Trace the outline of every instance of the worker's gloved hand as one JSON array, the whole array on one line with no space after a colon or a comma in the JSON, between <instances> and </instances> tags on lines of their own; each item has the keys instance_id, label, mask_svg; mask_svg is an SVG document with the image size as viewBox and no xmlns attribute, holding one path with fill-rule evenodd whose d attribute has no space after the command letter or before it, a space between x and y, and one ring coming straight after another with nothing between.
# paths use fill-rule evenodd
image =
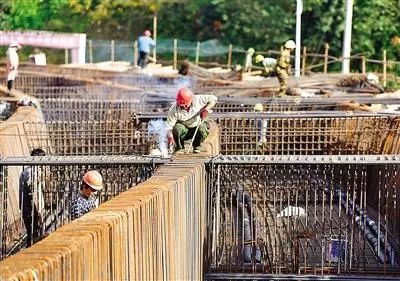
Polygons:
<instances>
[{"instance_id":1,"label":"worker's gloved hand","mask_svg":"<svg viewBox=\"0 0 400 281\"><path fill-rule=\"evenodd\" d=\"M201 109L200 114L201 119L204 120L208 115L208 111L206 107L205 107Z\"/></svg>"},{"instance_id":2,"label":"worker's gloved hand","mask_svg":"<svg viewBox=\"0 0 400 281\"><path fill-rule=\"evenodd\" d=\"M168 133L167 137L168 139L168 145L173 145L175 142L173 136L173 134L172 133Z\"/></svg>"}]
</instances>

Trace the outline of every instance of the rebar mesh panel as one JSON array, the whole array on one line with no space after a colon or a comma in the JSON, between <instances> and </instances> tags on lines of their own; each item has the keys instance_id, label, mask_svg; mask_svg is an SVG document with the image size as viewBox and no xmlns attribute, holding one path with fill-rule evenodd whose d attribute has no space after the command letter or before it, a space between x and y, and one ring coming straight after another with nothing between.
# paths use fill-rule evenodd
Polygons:
<instances>
[{"instance_id":1,"label":"rebar mesh panel","mask_svg":"<svg viewBox=\"0 0 400 281\"><path fill-rule=\"evenodd\" d=\"M15 198L22 206L30 206L34 205L35 213L39 214L39 218L36 229L35 242L39 240L64 224L69 222L71 218L70 205L73 199L79 192L83 176L86 171L95 169L100 172L103 178L104 186L97 198L98 204L109 200L124 191L144 181L150 177L158 166L154 163L116 164L105 164L100 162L96 164L65 164L22 166L14 166L0 165L0 185L2 192L3 202L7 202L8 192L9 188L19 188L10 185L11 181L9 177L13 176L15 171L20 171L27 169L30 180L29 182L31 191L30 195L31 201L25 203ZM10 240L16 235L10 231L16 227L11 226L15 221L8 221L7 210L7 203L2 207L0 215L1 248L0 259L5 257L23 247L25 242L24 234L18 239ZM24 223L21 219L15 223ZM24 224L21 229L25 229ZM31 216L35 216L33 212Z\"/></svg>"},{"instance_id":2,"label":"rebar mesh panel","mask_svg":"<svg viewBox=\"0 0 400 281\"><path fill-rule=\"evenodd\" d=\"M69 79L62 76L49 76L29 75L21 73L17 77L14 82L14 87L19 90L28 89L26 88L37 86L81 86L85 84L85 82L79 80ZM2 76L0 79L3 83L7 84L6 77Z\"/></svg>"},{"instance_id":3,"label":"rebar mesh panel","mask_svg":"<svg viewBox=\"0 0 400 281\"><path fill-rule=\"evenodd\" d=\"M384 116L369 116L317 117L297 117L288 115L286 118L280 117L268 117L250 118L246 117L238 118L223 118L219 117L215 119L220 128L220 132L221 154L228 154L291 155L334 154L379 154L386 136L390 133L399 136L399 128L390 127L391 118Z\"/></svg>"},{"instance_id":4,"label":"rebar mesh panel","mask_svg":"<svg viewBox=\"0 0 400 281\"><path fill-rule=\"evenodd\" d=\"M319 275L340 274L393 274L400 277L400 204L400 164L382 164L370 166L363 164L339 165L325 164L258 164L248 165L230 163L229 165L217 164L210 166L211 170L209 210L210 214L209 240L207 260L209 272L222 273L266 273L315 274ZM377 179L374 183L370 182L373 178Z\"/></svg>"},{"instance_id":5,"label":"rebar mesh panel","mask_svg":"<svg viewBox=\"0 0 400 281\"><path fill-rule=\"evenodd\" d=\"M149 154L150 149L155 145L155 141L148 136L147 131L147 123L144 122L138 127L128 120L108 120L104 121L84 121L70 122L58 121L42 123L24 123L24 128L25 132L28 137L28 144L30 149L41 147L51 155L138 155Z\"/></svg>"},{"instance_id":6,"label":"rebar mesh panel","mask_svg":"<svg viewBox=\"0 0 400 281\"><path fill-rule=\"evenodd\" d=\"M95 99L97 100L89 99L45 99L41 101L41 107L45 121L76 121L99 120L105 121L106 120L130 120L133 112L137 112L142 109L140 99L136 100L107 100Z\"/></svg>"}]
</instances>

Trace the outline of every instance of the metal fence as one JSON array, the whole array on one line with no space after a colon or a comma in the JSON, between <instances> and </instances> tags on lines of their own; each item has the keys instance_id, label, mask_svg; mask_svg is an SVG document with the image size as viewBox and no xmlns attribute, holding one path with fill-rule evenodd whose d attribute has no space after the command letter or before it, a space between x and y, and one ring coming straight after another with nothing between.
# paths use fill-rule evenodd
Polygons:
<instances>
[{"instance_id":1,"label":"metal fence","mask_svg":"<svg viewBox=\"0 0 400 281\"><path fill-rule=\"evenodd\" d=\"M219 274L227 279L252 279L254 273L264 274L337 275L394 275L400 278L400 161L399 156L223 156L214 159L210 164L208 232L206 264L208 269L207 280L219 279ZM244 278L243 273L251 273Z\"/></svg>"},{"instance_id":2,"label":"metal fence","mask_svg":"<svg viewBox=\"0 0 400 281\"><path fill-rule=\"evenodd\" d=\"M103 157L36 157L3 159L0 163L0 195L2 203L0 207L0 225L1 247L0 258L4 258L25 246L27 234L25 230L19 235L14 229L25 229L23 222L31 221L32 225L30 235L36 242L71 220L70 205L74 198L79 192L83 176L86 171L96 169L103 177L104 187L97 197L97 203L100 204L109 200L124 191L148 179L155 171L159 165L168 162L168 159L136 157ZM16 186L17 181L13 178L20 172L19 186ZM27 182L29 190L23 190L23 180ZM20 189L18 198L15 193L9 191ZM22 197L22 191L29 193ZM20 209L25 211L21 212L15 202L20 205ZM32 212L26 212L27 207ZM22 201L28 198L27 202Z\"/></svg>"}]
</instances>

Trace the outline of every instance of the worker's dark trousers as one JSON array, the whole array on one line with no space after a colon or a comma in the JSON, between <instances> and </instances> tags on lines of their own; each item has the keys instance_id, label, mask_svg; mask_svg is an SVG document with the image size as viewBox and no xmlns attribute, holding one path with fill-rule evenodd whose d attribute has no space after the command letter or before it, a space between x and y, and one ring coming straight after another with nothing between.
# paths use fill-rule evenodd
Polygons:
<instances>
[{"instance_id":1,"label":"worker's dark trousers","mask_svg":"<svg viewBox=\"0 0 400 281\"><path fill-rule=\"evenodd\" d=\"M13 80L8 80L7 82L7 86L8 90L11 90L13 85Z\"/></svg>"},{"instance_id":2,"label":"worker's dark trousers","mask_svg":"<svg viewBox=\"0 0 400 281\"><path fill-rule=\"evenodd\" d=\"M34 243L40 238L41 234L39 220L39 214L36 208L32 206L31 202L26 202L27 204L23 207L22 214L27 233L27 247L31 246Z\"/></svg>"},{"instance_id":3,"label":"worker's dark trousers","mask_svg":"<svg viewBox=\"0 0 400 281\"><path fill-rule=\"evenodd\" d=\"M176 147L175 148L177 151L185 148L184 145L184 141L187 140L191 140L196 130L196 127L192 128L188 128L182 124L178 123L173 127L173 134ZM201 145L207 137L208 135L208 131L207 127L204 123L200 125L193 142L193 148L196 149L200 149Z\"/></svg>"},{"instance_id":4,"label":"worker's dark trousers","mask_svg":"<svg viewBox=\"0 0 400 281\"><path fill-rule=\"evenodd\" d=\"M148 53L140 51L139 55L138 64L141 68L143 68L147 65L148 61Z\"/></svg>"}]
</instances>

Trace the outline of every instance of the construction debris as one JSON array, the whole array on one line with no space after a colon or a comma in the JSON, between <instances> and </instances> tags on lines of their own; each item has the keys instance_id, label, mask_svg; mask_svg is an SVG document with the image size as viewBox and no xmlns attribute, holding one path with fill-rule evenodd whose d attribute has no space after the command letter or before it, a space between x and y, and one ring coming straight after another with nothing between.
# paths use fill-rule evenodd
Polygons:
<instances>
[{"instance_id":1,"label":"construction debris","mask_svg":"<svg viewBox=\"0 0 400 281\"><path fill-rule=\"evenodd\" d=\"M371 73L367 74L369 75L352 75L341 80L339 82L337 85L343 87L349 87L353 88L349 90L349 92L370 93L377 94L382 93L384 92L384 88L379 84L379 80L377 76Z\"/></svg>"}]
</instances>

